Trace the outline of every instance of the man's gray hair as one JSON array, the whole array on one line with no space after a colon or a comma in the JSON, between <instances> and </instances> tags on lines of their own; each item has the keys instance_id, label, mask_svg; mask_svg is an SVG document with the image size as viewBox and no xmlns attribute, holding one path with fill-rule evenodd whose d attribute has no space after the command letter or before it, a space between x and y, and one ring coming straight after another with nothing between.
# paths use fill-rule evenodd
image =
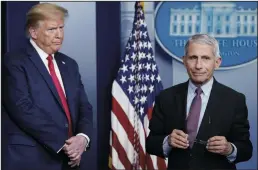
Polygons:
<instances>
[{"instance_id":1,"label":"man's gray hair","mask_svg":"<svg viewBox=\"0 0 258 170\"><path fill-rule=\"evenodd\" d=\"M192 36L188 39L188 40L185 46L184 53L185 51L185 56L186 56L188 52L188 48L190 44L191 43L195 43L200 44L209 45L214 47L213 54L216 57L220 57L220 51L218 42L215 38L210 36L207 34L196 34Z\"/></svg>"}]
</instances>

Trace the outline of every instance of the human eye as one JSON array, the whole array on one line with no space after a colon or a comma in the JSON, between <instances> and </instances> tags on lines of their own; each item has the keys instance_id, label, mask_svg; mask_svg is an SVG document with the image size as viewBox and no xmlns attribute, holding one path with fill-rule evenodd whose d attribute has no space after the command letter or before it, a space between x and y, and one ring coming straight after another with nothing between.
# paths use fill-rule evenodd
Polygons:
<instances>
[{"instance_id":1,"label":"human eye","mask_svg":"<svg viewBox=\"0 0 258 170\"><path fill-rule=\"evenodd\" d=\"M197 58L197 56L189 56L188 58L189 60L193 60Z\"/></svg>"},{"instance_id":2,"label":"human eye","mask_svg":"<svg viewBox=\"0 0 258 170\"><path fill-rule=\"evenodd\" d=\"M47 29L49 32L54 32L57 28L56 27L52 27Z\"/></svg>"},{"instance_id":3,"label":"human eye","mask_svg":"<svg viewBox=\"0 0 258 170\"><path fill-rule=\"evenodd\" d=\"M59 29L62 30L64 29L64 26L60 26Z\"/></svg>"},{"instance_id":4,"label":"human eye","mask_svg":"<svg viewBox=\"0 0 258 170\"><path fill-rule=\"evenodd\" d=\"M203 56L202 58L205 60L209 60L212 59L208 56Z\"/></svg>"}]
</instances>

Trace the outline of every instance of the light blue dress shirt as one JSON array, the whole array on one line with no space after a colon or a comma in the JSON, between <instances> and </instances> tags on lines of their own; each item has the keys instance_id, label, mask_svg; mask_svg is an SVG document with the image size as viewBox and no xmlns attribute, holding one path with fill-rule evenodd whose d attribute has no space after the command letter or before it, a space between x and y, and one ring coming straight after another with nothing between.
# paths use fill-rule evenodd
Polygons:
<instances>
[{"instance_id":1,"label":"light blue dress shirt","mask_svg":"<svg viewBox=\"0 0 258 170\"><path fill-rule=\"evenodd\" d=\"M201 95L202 103L200 115L198 125L197 131L198 131L202 120L204 115L205 109L206 109L210 94L214 80L213 77L208 82L201 86L201 88L203 92ZM188 116L190 108L192 101L196 94L195 93L196 87L190 80L188 85L187 102L187 115L185 116ZM167 157L172 148L171 147L168 142L168 136L166 136L163 141L163 152L165 157ZM234 148L234 150L232 154L227 156L227 159L230 161L228 162L233 162L236 158L237 153L237 149L235 145L232 143L231 143Z\"/></svg>"}]
</instances>

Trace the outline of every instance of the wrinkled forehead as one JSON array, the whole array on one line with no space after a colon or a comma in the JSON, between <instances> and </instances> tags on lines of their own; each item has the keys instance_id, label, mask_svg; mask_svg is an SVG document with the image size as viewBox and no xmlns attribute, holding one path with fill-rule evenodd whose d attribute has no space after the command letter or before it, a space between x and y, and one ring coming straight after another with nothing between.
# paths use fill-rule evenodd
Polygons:
<instances>
[{"instance_id":1,"label":"wrinkled forehead","mask_svg":"<svg viewBox=\"0 0 258 170\"><path fill-rule=\"evenodd\" d=\"M49 27L50 26L55 27L60 26L64 26L64 20L61 18L49 18L47 19L46 19L38 21L38 22L39 27L45 26Z\"/></svg>"},{"instance_id":2,"label":"wrinkled forehead","mask_svg":"<svg viewBox=\"0 0 258 170\"><path fill-rule=\"evenodd\" d=\"M215 45L209 42L203 41L201 40L197 41L199 40L192 41L194 40L190 41L189 42L189 46L192 44L196 44L209 46L213 48L215 48Z\"/></svg>"},{"instance_id":3,"label":"wrinkled forehead","mask_svg":"<svg viewBox=\"0 0 258 170\"><path fill-rule=\"evenodd\" d=\"M187 53L188 56L194 56L192 55L199 56L206 56L215 57L215 51L213 46L208 44L203 43L199 43L193 42L191 44L190 42L188 48Z\"/></svg>"}]
</instances>

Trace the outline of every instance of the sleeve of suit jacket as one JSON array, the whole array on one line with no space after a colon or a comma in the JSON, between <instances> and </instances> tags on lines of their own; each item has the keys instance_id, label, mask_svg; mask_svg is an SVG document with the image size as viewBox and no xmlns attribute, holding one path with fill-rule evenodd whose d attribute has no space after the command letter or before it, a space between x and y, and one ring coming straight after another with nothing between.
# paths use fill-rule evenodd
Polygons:
<instances>
[{"instance_id":1,"label":"sleeve of suit jacket","mask_svg":"<svg viewBox=\"0 0 258 170\"><path fill-rule=\"evenodd\" d=\"M23 60L18 57L8 56L4 56L3 69L3 102L5 105L10 117L21 129L32 137L40 143L46 148L51 151L55 153L63 146L66 139L61 137L68 136L65 134L61 134L66 132L62 129L58 129L55 122L49 117L45 116L47 113L42 109L38 107L36 103L35 104L30 95L29 86L27 82L26 72L23 65ZM58 137L57 134L60 134Z\"/></svg>"},{"instance_id":2,"label":"sleeve of suit jacket","mask_svg":"<svg viewBox=\"0 0 258 170\"><path fill-rule=\"evenodd\" d=\"M92 114L92 107L88 100L84 87L83 82L82 84L81 77L79 71L78 65L74 60L76 67L76 71L75 75L79 76L77 78L77 79L79 82L79 104L78 108L79 112L79 116L78 121L76 125L76 133L82 133L86 135L91 139L92 125L92 120L91 122ZM88 147L89 149L89 144Z\"/></svg>"},{"instance_id":3,"label":"sleeve of suit jacket","mask_svg":"<svg viewBox=\"0 0 258 170\"><path fill-rule=\"evenodd\" d=\"M229 138L228 140L234 144L236 146L237 150L237 156L235 162L234 160L235 163L249 160L251 158L253 149L252 144L249 138L250 138L249 128L248 113L246 104L245 100L245 96L242 94L238 93L236 105L235 109L235 113L232 124L230 133Z\"/></svg>"},{"instance_id":4,"label":"sleeve of suit jacket","mask_svg":"<svg viewBox=\"0 0 258 170\"><path fill-rule=\"evenodd\" d=\"M163 147L163 141L166 136L165 133L165 129L164 124L165 120L164 115L162 112L161 104L160 99L160 95L157 97L156 98L155 103L152 114L152 118L151 118L149 126L150 132L146 140L146 151L150 154L156 155L164 158Z\"/></svg>"}]
</instances>

